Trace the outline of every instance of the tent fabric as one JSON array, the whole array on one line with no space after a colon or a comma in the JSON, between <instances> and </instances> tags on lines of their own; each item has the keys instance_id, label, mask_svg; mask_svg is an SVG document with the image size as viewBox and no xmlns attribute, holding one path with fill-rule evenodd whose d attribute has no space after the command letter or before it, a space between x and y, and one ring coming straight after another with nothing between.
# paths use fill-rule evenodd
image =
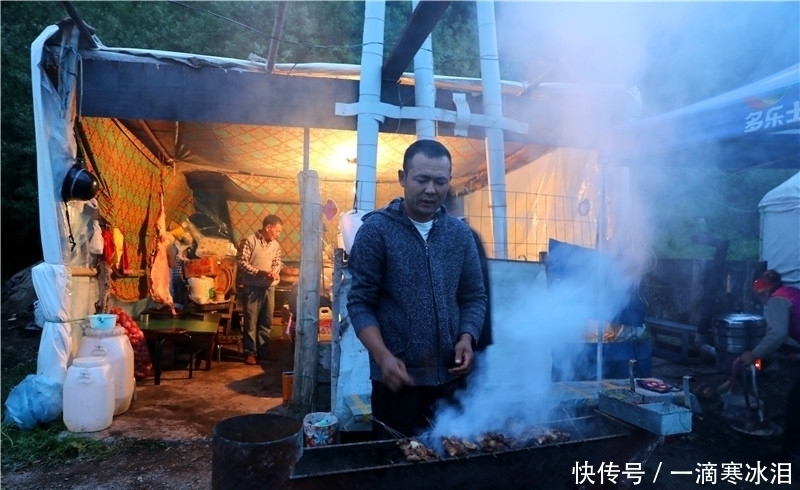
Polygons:
<instances>
[{"instance_id":1,"label":"tent fabric","mask_svg":"<svg viewBox=\"0 0 800 490\"><path fill-rule=\"evenodd\" d=\"M762 80L671 112L616 126L608 130L601 153L601 162L624 164L631 161L654 165L667 161L674 165L710 165L729 167L771 164L775 168L800 168L800 65L795 65Z\"/></svg>"},{"instance_id":2,"label":"tent fabric","mask_svg":"<svg viewBox=\"0 0 800 490\"><path fill-rule=\"evenodd\" d=\"M124 301L136 301L147 296L147 284L142 285L142 278L146 270L150 246L156 236L155 226L160 208L159 196L163 185L165 207L168 211L167 220L180 223L193 213L193 199L185 177L171 169L158 166L157 158L144 147L137 144L124 127L111 119L97 118L85 118L80 121L81 133L91 144L92 157L88 165L98 176L103 188L97 197L99 215L109 226L117 228L123 233L125 249L133 274L127 277L114 274L110 279L110 292L118 299ZM88 226L74 231L78 234L88 233Z\"/></svg>"},{"instance_id":3,"label":"tent fabric","mask_svg":"<svg viewBox=\"0 0 800 490\"><path fill-rule=\"evenodd\" d=\"M780 273L785 283L800 287L800 172L778 186L766 193L758 205L761 223L761 248L760 259L767 262L767 267Z\"/></svg>"}]
</instances>

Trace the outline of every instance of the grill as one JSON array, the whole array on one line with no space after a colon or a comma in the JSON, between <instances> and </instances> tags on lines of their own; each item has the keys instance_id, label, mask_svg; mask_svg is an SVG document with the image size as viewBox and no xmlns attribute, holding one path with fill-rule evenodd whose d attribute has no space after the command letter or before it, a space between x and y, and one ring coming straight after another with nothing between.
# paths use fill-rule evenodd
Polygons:
<instances>
[{"instance_id":1,"label":"grill","mask_svg":"<svg viewBox=\"0 0 800 490\"><path fill-rule=\"evenodd\" d=\"M547 423L547 427L567 432L572 436L570 441L547 445L530 445L489 453L477 453L459 457L450 457L420 462L408 462L395 441L379 441L306 448L292 470L287 489L351 489L359 488L382 489L413 488L434 488L438 490L474 488L488 489L575 488L576 483L573 469L578 465L588 464L597 469L601 463L614 463L624 470L627 462L644 462L659 442L659 436L644 430L633 427L599 413Z\"/></svg>"}]
</instances>

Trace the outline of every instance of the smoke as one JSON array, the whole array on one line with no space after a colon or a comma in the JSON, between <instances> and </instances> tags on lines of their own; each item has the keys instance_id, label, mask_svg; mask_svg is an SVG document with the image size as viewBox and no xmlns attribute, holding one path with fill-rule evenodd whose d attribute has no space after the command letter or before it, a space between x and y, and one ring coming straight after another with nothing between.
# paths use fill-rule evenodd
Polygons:
<instances>
[{"instance_id":1,"label":"smoke","mask_svg":"<svg viewBox=\"0 0 800 490\"><path fill-rule=\"evenodd\" d=\"M679 199L660 200L657 196L674 189L700 196L715 188L714 173L693 171L692 167L731 167L730 153L722 152L714 141L698 151L687 152L683 160L652 159L638 168L604 166L605 188L610 224L600 249L563 259L564 275L558 279L550 269L547 276L549 284L522 284L510 293L506 284L501 298L493 300L494 344L480 357L457 406L440 406L427 437L457 436L472 437L492 430L512 435L537 424L571 416L552 377L556 370L566 379L595 366L583 365L587 336L598 329L626 307L653 258L653 229L659 228L658 217L675 209ZM667 112L752 83L797 63L800 58L799 4L795 2L721 3L714 2L646 3L566 3L510 2L496 4L502 77L516 80L637 87L642 99L644 117ZM649 135L658 144L673 137L669 128L660 127L661 133ZM714 218L707 213L698 222L708 231L713 232ZM577 346L577 351L564 350L563 346ZM644 176L647 187L636 186Z\"/></svg>"},{"instance_id":2,"label":"smoke","mask_svg":"<svg viewBox=\"0 0 800 490\"><path fill-rule=\"evenodd\" d=\"M519 434L537 424L575 416L563 402L563 393L554 391L553 370L570 379L573 370L584 371L592 367L580 364L581 359L570 351L570 346L578 352L584 350L587 335L596 332L596 325L603 325L626 306L634 283L618 272L619 263L610 256L597 253L591 250L563 244L554 250L549 259L558 263L548 274L549 285L515 285L519 294L505 295L493 302L494 343L478 360L476 368L468 380L468 388L459 395L459 406L443 406L438 410L430 433L425 435L435 439L444 436L474 437L482 433L495 431L511 435ZM494 307L502 302L503 308Z\"/></svg>"},{"instance_id":3,"label":"smoke","mask_svg":"<svg viewBox=\"0 0 800 490\"><path fill-rule=\"evenodd\" d=\"M753 82L798 62L800 55L799 24L800 7L797 2L604 2L582 3L498 2L496 12L498 25L504 26L498 32L501 68L528 81L535 81L592 84L615 84L638 87L642 94L644 114L650 115L681 107Z\"/></svg>"}]
</instances>

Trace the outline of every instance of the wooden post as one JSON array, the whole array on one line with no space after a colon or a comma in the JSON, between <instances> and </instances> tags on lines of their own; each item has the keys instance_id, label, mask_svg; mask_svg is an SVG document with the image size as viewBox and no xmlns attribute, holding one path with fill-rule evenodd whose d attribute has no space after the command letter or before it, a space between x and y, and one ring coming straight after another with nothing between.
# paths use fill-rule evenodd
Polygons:
<instances>
[{"instance_id":1,"label":"wooden post","mask_svg":"<svg viewBox=\"0 0 800 490\"><path fill-rule=\"evenodd\" d=\"M296 409L302 414L313 411L313 403L317 380L319 315L320 279L322 267L322 205L320 196L318 175L316 171L310 170L297 173L301 199L301 259L297 303L295 364L292 397Z\"/></svg>"},{"instance_id":2,"label":"wooden post","mask_svg":"<svg viewBox=\"0 0 800 490\"><path fill-rule=\"evenodd\" d=\"M347 295L350 288L350 274L346 266L345 255L344 249L338 248L334 251L334 274L332 287L333 299L332 298L333 308L331 366L331 406L333 411L336 407L338 392L338 386L341 352L340 338L346 328L348 328L349 323L346 311Z\"/></svg>"}]
</instances>

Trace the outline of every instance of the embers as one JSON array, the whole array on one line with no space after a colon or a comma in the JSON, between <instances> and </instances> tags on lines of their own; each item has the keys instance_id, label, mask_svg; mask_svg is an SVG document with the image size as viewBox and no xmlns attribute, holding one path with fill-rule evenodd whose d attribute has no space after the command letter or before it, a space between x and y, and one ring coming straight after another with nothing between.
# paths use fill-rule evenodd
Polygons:
<instances>
[{"instance_id":1,"label":"embers","mask_svg":"<svg viewBox=\"0 0 800 490\"><path fill-rule=\"evenodd\" d=\"M539 446L562 443L572 440L571 434L554 428L534 428L524 432L518 437L513 438L497 432L487 432L479 435L474 442L466 438L451 436L441 438L441 451L438 452L415 439L401 439L397 441L397 445L402 451L407 461L412 462L432 461L445 457L458 458L483 453L496 453L524 447Z\"/></svg>"}]
</instances>

